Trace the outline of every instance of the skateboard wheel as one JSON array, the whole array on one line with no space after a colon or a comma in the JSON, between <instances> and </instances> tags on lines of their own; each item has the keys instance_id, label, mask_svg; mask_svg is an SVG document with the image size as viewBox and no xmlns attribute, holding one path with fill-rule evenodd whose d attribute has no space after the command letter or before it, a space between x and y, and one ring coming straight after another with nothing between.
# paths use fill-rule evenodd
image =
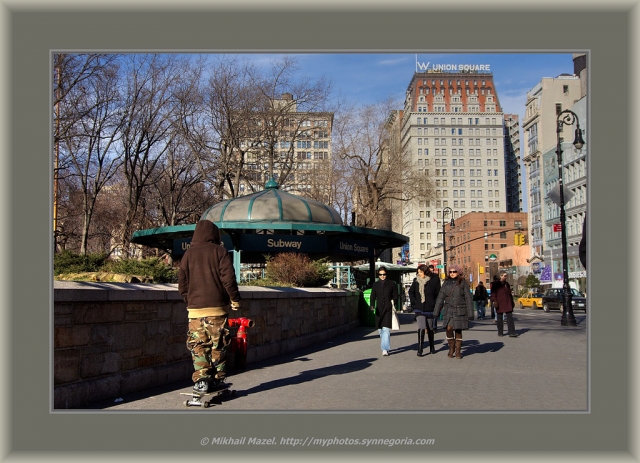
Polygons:
<instances>
[{"instance_id":1,"label":"skateboard wheel","mask_svg":"<svg viewBox=\"0 0 640 463\"><path fill-rule=\"evenodd\" d=\"M210 406L211 405L207 402L205 402L201 404L203 408L209 408Z\"/></svg>"},{"instance_id":2,"label":"skateboard wheel","mask_svg":"<svg viewBox=\"0 0 640 463\"><path fill-rule=\"evenodd\" d=\"M188 407L189 405L189 400L185 400L184 403L185 407Z\"/></svg>"}]
</instances>

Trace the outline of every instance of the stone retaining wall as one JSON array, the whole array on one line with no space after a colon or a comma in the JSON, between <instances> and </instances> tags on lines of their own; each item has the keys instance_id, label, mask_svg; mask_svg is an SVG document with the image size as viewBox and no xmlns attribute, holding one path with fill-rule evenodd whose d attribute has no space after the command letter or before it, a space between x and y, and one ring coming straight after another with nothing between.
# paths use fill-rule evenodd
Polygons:
<instances>
[{"instance_id":1,"label":"stone retaining wall","mask_svg":"<svg viewBox=\"0 0 640 463\"><path fill-rule=\"evenodd\" d=\"M54 286L54 409L79 408L92 402L119 397L125 394L191 378L193 370L190 355L186 347L187 313L185 305L177 291L177 285L160 285L55 281ZM248 352L247 364L320 342L359 326L358 308L361 292L322 288L269 288L240 286L244 307L229 314L231 318L245 317L255 321L255 326L247 329Z\"/></svg>"}]
</instances>

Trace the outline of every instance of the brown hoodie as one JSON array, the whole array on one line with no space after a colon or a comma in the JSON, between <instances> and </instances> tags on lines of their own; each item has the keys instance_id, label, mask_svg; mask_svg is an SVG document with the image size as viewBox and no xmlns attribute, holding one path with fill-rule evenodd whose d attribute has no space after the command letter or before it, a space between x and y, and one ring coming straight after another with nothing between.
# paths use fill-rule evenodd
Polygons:
<instances>
[{"instance_id":1,"label":"brown hoodie","mask_svg":"<svg viewBox=\"0 0 640 463\"><path fill-rule=\"evenodd\" d=\"M213 309L205 311L190 311L190 318L203 316L222 315L227 313L231 301L240 301L240 295L235 277L235 273L232 260L228 252L221 243L220 232L217 226L209 220L202 220L197 223L189 249L185 253L180 263L178 289L189 309Z\"/></svg>"}]
</instances>

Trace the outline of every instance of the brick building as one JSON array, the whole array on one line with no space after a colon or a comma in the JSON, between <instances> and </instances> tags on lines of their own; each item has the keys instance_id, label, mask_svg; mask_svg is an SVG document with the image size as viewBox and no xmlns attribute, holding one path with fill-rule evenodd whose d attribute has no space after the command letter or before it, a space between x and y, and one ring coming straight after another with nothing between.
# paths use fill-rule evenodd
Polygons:
<instances>
[{"instance_id":1,"label":"brick building","mask_svg":"<svg viewBox=\"0 0 640 463\"><path fill-rule=\"evenodd\" d=\"M529 256L529 248L526 239L528 234L527 213L519 212L470 212L456 219L453 228L448 222L445 226L447 249L447 265L458 264L464 271L465 277L472 282L471 286L475 288L480 277L486 285L490 282L492 277L500 270L515 267L519 264L526 265L526 260ZM507 248L514 248L516 233L523 233L525 237L525 244L507 252Z\"/></svg>"}]
</instances>

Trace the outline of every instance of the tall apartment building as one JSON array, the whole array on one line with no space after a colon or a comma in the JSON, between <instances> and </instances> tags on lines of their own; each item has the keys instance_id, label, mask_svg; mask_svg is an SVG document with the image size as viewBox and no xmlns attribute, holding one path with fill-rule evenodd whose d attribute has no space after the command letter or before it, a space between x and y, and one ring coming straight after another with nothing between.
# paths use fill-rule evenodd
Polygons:
<instances>
[{"instance_id":1,"label":"tall apartment building","mask_svg":"<svg viewBox=\"0 0 640 463\"><path fill-rule=\"evenodd\" d=\"M546 179L545 174L550 175L552 170L544 166L545 153L550 153L555 156L557 140L556 128L557 124L556 119L557 114L563 110L569 108L579 99L580 91L580 82L577 76L565 74L554 78L544 78L531 90L527 93L526 112L522 126L524 133L525 147L524 162L526 170L528 193L529 227L532 257L542 257L546 244L544 201L546 196L545 185Z\"/></svg>"},{"instance_id":2,"label":"tall apartment building","mask_svg":"<svg viewBox=\"0 0 640 463\"><path fill-rule=\"evenodd\" d=\"M504 114L504 134L505 178L506 190L507 212L520 212L523 210L522 189L522 181L520 165L521 161L520 146L520 133L519 116L514 114Z\"/></svg>"},{"instance_id":3,"label":"tall apartment building","mask_svg":"<svg viewBox=\"0 0 640 463\"><path fill-rule=\"evenodd\" d=\"M509 129L505 128L505 118L500 105L492 74L488 72L443 72L429 70L414 73L406 92L402 129L402 146L412 154L416 168L435 183L435 196L434 200L418 200L400 203L402 213L394 222L394 230L410 237L409 254L412 262L422 262L442 255L442 225L453 217L443 209L451 207L455 219L471 212L506 212L508 205L507 187L505 171L505 130L514 141L518 137L512 132L515 128L512 122Z\"/></svg>"},{"instance_id":4,"label":"tall apartment building","mask_svg":"<svg viewBox=\"0 0 640 463\"><path fill-rule=\"evenodd\" d=\"M262 115L256 115L258 142L246 140L246 143L253 143L253 147L247 154L246 173L246 181L240 185L240 193L245 194L251 191L248 183L253 183L253 189L260 189L269 179L271 175L270 162L273 162L273 178L280 183L283 173L287 175L286 183L280 187L294 194L300 194L325 203L331 203L327 186L331 184L330 172L331 148L331 138L334 113L328 112L308 112L300 111L292 94L284 93L281 98L272 100L272 110Z\"/></svg>"},{"instance_id":5,"label":"tall apartment building","mask_svg":"<svg viewBox=\"0 0 640 463\"><path fill-rule=\"evenodd\" d=\"M544 286L562 279L562 253L561 232L556 228L560 221L560 207L547 196L558 185L557 142L557 114L566 109L572 110L577 116L585 141L587 137L587 91L586 54L574 54L574 75L561 75L554 79L546 78L528 93L526 119L523 125L527 142L525 160L529 185L529 204L532 260L541 261L538 277ZM586 283L586 271L579 262L578 249L587 208L587 187L586 183L587 165L587 145L577 151L573 145L576 125L561 125L560 138L563 152L562 167L565 190L568 194L565 201L567 244L569 278L577 280L580 288L584 290Z\"/></svg>"}]
</instances>

